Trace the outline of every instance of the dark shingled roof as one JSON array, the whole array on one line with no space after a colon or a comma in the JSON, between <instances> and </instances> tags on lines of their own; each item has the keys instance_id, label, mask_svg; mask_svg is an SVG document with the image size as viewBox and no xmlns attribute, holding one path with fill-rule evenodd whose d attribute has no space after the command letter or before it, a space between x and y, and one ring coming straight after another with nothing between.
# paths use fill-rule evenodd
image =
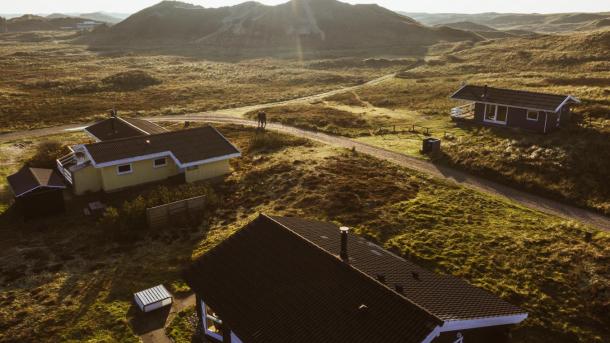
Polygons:
<instances>
[{"instance_id":1,"label":"dark shingled roof","mask_svg":"<svg viewBox=\"0 0 610 343\"><path fill-rule=\"evenodd\" d=\"M101 141L103 141L133 137L160 133L167 132L165 129L155 124L145 120L132 118L113 117L94 124L84 129Z\"/></svg>"},{"instance_id":2,"label":"dark shingled roof","mask_svg":"<svg viewBox=\"0 0 610 343\"><path fill-rule=\"evenodd\" d=\"M167 132L158 134L134 137L88 144L85 147L96 164L111 162L119 160L167 152L171 152L181 164L186 164L239 153L239 150L214 128L210 126L202 127L184 130Z\"/></svg>"},{"instance_id":3,"label":"dark shingled roof","mask_svg":"<svg viewBox=\"0 0 610 343\"><path fill-rule=\"evenodd\" d=\"M61 176L54 170L50 169L32 168L25 167L16 173L7 177L8 182L15 195L17 197L29 192L39 187L56 188L64 189L66 187Z\"/></svg>"},{"instance_id":4,"label":"dark shingled roof","mask_svg":"<svg viewBox=\"0 0 610 343\"><path fill-rule=\"evenodd\" d=\"M579 101L567 95L559 95L507 89L487 87L487 95L484 96L485 90L485 86L466 85L450 97L455 99L489 103L544 111L555 112L562 103L568 99L568 102L577 102Z\"/></svg>"},{"instance_id":5,"label":"dark shingled roof","mask_svg":"<svg viewBox=\"0 0 610 343\"><path fill-rule=\"evenodd\" d=\"M348 238L349 266L339 259L340 235L338 227L333 224L294 218L262 216L203 256L184 274L187 282L228 324L244 342L420 342L437 326L448 320L465 320L526 314L522 310L453 276L439 275L421 268L353 234ZM365 314L355 310L363 303L369 308Z\"/></svg>"},{"instance_id":6,"label":"dark shingled roof","mask_svg":"<svg viewBox=\"0 0 610 343\"><path fill-rule=\"evenodd\" d=\"M185 275L187 282L220 316L243 342L279 343L344 342L394 342L399 343L421 342L440 324L440 320L403 297L350 266L334 256L268 217L261 216L200 258ZM333 227L332 234L338 235L338 230Z\"/></svg>"},{"instance_id":7,"label":"dark shingled roof","mask_svg":"<svg viewBox=\"0 0 610 343\"><path fill-rule=\"evenodd\" d=\"M374 278L378 275L384 275L386 285L396 290L396 285L402 286L403 290L402 295L406 298L422 307L442 320L464 320L523 314L523 310L506 302L492 294L451 275L443 275L432 272L418 266L356 235L350 234L348 242L348 250L350 258L350 262L353 267ZM338 228L333 224L293 218L282 218L274 217L275 220L334 255L338 255L340 251L340 237Z\"/></svg>"}]
</instances>

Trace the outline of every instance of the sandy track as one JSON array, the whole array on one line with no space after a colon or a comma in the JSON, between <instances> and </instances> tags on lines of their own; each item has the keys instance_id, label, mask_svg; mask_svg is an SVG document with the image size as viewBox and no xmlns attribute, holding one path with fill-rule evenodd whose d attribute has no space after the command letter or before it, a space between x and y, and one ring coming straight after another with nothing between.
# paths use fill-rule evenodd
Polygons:
<instances>
[{"instance_id":1,"label":"sandy track","mask_svg":"<svg viewBox=\"0 0 610 343\"><path fill-rule=\"evenodd\" d=\"M272 123L266 127L276 131L306 138L337 147L350 149L354 148L358 151L408 168L462 185L478 191L504 197L520 204L525 207L564 218L583 222L610 232L610 218L597 213L512 188L508 186L463 172L450 167L439 165L403 154L373 146L344 137L332 136L324 133L314 132ZM193 114L182 116L152 117L147 119L154 121L197 121L234 124L249 126L257 126L255 121L221 115L207 114Z\"/></svg>"},{"instance_id":2,"label":"sandy track","mask_svg":"<svg viewBox=\"0 0 610 343\"><path fill-rule=\"evenodd\" d=\"M314 140L325 144L349 149L354 148L358 151L424 173L460 184L475 190L504 197L516 202L528 208L569 219L580 221L605 230L610 231L610 218L591 211L562 203L522 191L445 166L438 165L406 155L352 140L348 138L329 135L276 124L269 124L267 128L281 132ZM279 102L261 104L217 111L213 113L202 113L174 116L163 116L144 118L153 121L168 121L172 122L191 121L199 121L236 124L248 126L255 126L256 122L242 118L245 113L264 108L306 102L315 102L336 94L355 90L364 86L377 84L394 77L394 74L389 74L357 86L347 87L315 95ZM33 130L0 134L0 142L31 138L63 133L78 130L88 125L80 123Z\"/></svg>"}]
</instances>

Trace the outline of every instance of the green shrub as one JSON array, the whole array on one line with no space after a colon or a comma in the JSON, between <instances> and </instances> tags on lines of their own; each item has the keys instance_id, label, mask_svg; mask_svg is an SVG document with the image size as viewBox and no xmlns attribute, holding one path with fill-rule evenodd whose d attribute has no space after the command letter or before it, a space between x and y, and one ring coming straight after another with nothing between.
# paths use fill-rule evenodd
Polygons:
<instances>
[{"instance_id":1,"label":"green shrub","mask_svg":"<svg viewBox=\"0 0 610 343\"><path fill-rule=\"evenodd\" d=\"M37 147L35 155L27 162L27 166L38 168L54 168L56 165L56 160L69 152L68 147L57 141L45 141L40 143Z\"/></svg>"},{"instance_id":2,"label":"green shrub","mask_svg":"<svg viewBox=\"0 0 610 343\"><path fill-rule=\"evenodd\" d=\"M118 209L113 207L108 207L100 219L99 224L113 229L112 231L122 237L126 235L131 235L135 232L147 230L146 209L165 204L199 196L205 196L205 203L204 210L199 213L190 213L187 215L182 215L172 221L172 226L195 226L200 224L205 212L212 210L218 205L219 199L213 189L207 184L185 184L175 187L159 186L138 196L131 200L124 201Z\"/></svg>"}]
</instances>

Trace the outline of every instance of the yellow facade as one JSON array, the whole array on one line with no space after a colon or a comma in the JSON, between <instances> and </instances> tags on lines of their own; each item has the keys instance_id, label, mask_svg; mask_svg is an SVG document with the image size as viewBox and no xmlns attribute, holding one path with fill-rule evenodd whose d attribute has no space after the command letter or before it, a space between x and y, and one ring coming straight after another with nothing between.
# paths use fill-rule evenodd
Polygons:
<instances>
[{"instance_id":1,"label":"yellow facade","mask_svg":"<svg viewBox=\"0 0 610 343\"><path fill-rule=\"evenodd\" d=\"M73 183L74 193L77 195L82 195L88 192L96 192L102 190L102 183L100 174L100 170L90 165L88 166L73 172Z\"/></svg>"},{"instance_id":2,"label":"yellow facade","mask_svg":"<svg viewBox=\"0 0 610 343\"><path fill-rule=\"evenodd\" d=\"M223 160L198 166L195 168L188 168L185 171L185 180L189 183L208 179L217 177L228 174L232 171L231 170L229 160Z\"/></svg>"},{"instance_id":3,"label":"yellow facade","mask_svg":"<svg viewBox=\"0 0 610 343\"><path fill-rule=\"evenodd\" d=\"M74 182L74 191L76 195L81 195L87 192L96 192L102 190L108 192L116 191L130 187L142 184L161 181L184 172L186 182L192 182L209 179L228 174L231 172L229 160L225 160L206 164L182 170L176 165L172 159L168 157L165 166L159 167L154 167L154 159L139 161L131 163L131 172L123 174L119 174L117 165L101 168L96 168L89 166L73 172Z\"/></svg>"},{"instance_id":4,"label":"yellow facade","mask_svg":"<svg viewBox=\"0 0 610 343\"><path fill-rule=\"evenodd\" d=\"M126 188L137 185L164 180L180 173L178 168L171 158L166 158L167 164L163 167L159 167L155 168L153 165L154 159L134 162L131 163L131 172L126 174L119 175L118 170L118 165L106 167L100 169L103 188L106 192L110 192Z\"/></svg>"}]
</instances>

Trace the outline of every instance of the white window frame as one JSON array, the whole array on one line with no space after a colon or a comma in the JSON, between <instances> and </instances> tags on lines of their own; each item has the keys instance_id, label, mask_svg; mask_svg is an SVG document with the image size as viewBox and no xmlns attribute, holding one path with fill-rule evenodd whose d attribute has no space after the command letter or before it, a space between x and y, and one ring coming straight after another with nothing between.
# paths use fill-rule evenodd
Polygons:
<instances>
[{"instance_id":1,"label":"white window frame","mask_svg":"<svg viewBox=\"0 0 610 343\"><path fill-rule=\"evenodd\" d=\"M494 104L485 104L483 116L484 123L485 122L497 124L506 125L508 120L509 107L507 106L498 105ZM501 121L497 120L498 114L498 108L501 107L505 107L506 109L506 119L505 121ZM487 112L488 106L494 106L494 115L493 119L488 119L487 116Z\"/></svg>"},{"instance_id":2,"label":"white window frame","mask_svg":"<svg viewBox=\"0 0 610 343\"><path fill-rule=\"evenodd\" d=\"M161 157L163 158L159 158L153 159L153 167L155 168L159 168L166 167L167 165L167 157ZM155 162L160 160L163 160L164 162L163 164L159 165L155 164L157 163Z\"/></svg>"},{"instance_id":3,"label":"white window frame","mask_svg":"<svg viewBox=\"0 0 610 343\"><path fill-rule=\"evenodd\" d=\"M528 110L527 109L526 119L529 121L533 121L538 122L539 120L539 115L540 111ZM530 113L535 113L536 115L535 119L530 118Z\"/></svg>"},{"instance_id":4,"label":"white window frame","mask_svg":"<svg viewBox=\"0 0 610 343\"><path fill-rule=\"evenodd\" d=\"M117 171L117 175L122 175L129 174L133 172L133 167L131 163L127 164L117 165L116 169ZM123 166L129 166L129 171L121 172L120 169L121 167L125 167Z\"/></svg>"},{"instance_id":5,"label":"white window frame","mask_svg":"<svg viewBox=\"0 0 610 343\"><path fill-rule=\"evenodd\" d=\"M205 301L201 300L200 304L202 316L201 320L205 335L207 335L221 342L224 341L223 336L214 332L208 330L207 321L207 314Z\"/></svg>"}]
</instances>

